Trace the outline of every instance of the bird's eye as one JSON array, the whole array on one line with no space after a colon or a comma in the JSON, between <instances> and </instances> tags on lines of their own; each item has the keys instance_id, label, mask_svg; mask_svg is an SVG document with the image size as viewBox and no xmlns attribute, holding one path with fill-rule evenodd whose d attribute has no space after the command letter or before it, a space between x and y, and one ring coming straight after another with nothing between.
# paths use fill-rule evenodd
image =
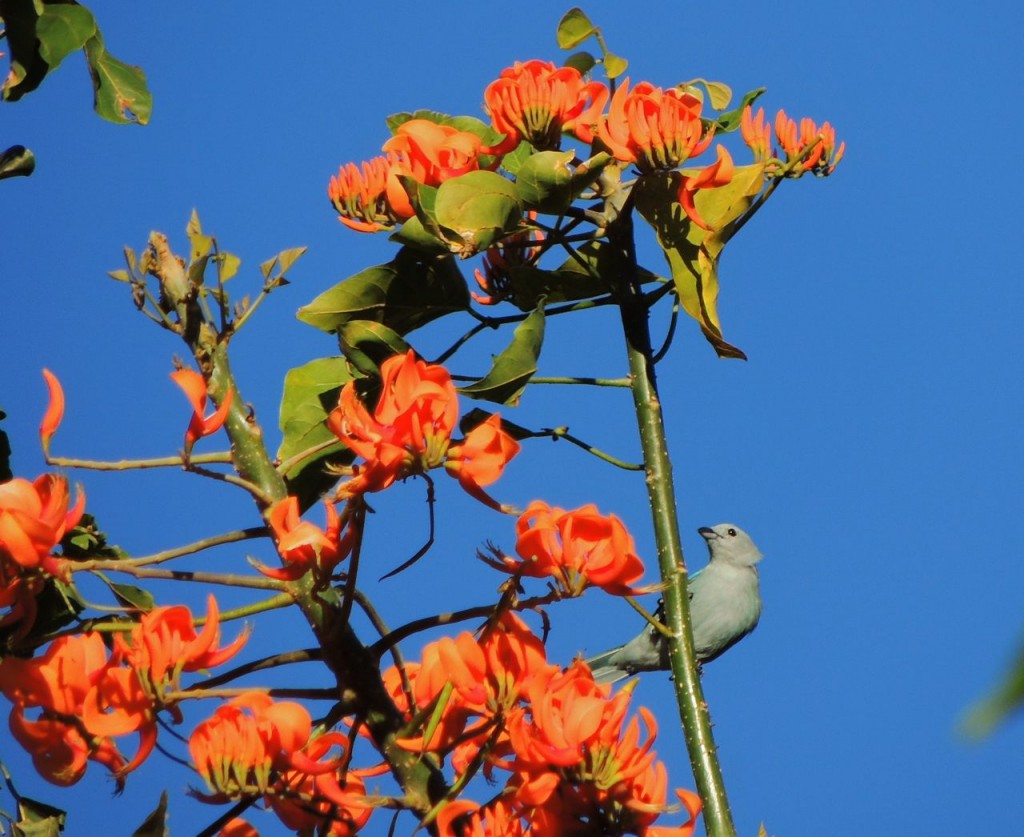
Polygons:
<instances>
[{"instance_id":1,"label":"bird's eye","mask_svg":"<svg viewBox=\"0 0 1024 837\"><path fill-rule=\"evenodd\" d=\"M736 536L737 532L735 528L729 528L728 530L728 534L731 538L732 537Z\"/></svg>"}]
</instances>

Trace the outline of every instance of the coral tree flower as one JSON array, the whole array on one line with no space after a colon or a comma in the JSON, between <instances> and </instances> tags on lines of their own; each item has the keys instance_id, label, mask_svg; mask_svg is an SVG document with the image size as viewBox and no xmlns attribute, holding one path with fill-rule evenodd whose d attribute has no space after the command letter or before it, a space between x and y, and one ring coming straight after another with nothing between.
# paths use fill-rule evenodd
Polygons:
<instances>
[{"instance_id":1,"label":"coral tree flower","mask_svg":"<svg viewBox=\"0 0 1024 837\"><path fill-rule=\"evenodd\" d=\"M113 661L126 663L138 673L147 690L154 698L162 699L164 692L180 690L180 674L213 668L227 662L239 652L248 639L248 629L243 629L231 644L219 647L219 610L215 596L208 595L206 622L197 635L191 610L182 605L158 607L143 615L140 621L132 631L128 641L119 633L115 635Z\"/></svg>"},{"instance_id":2,"label":"coral tree flower","mask_svg":"<svg viewBox=\"0 0 1024 837\"><path fill-rule=\"evenodd\" d=\"M40 569L51 575L63 577L66 569L63 561L52 554L52 550L60 543L66 532L78 524L84 511L85 494L79 489L75 505L69 509L69 493L67 479L47 473L39 477L33 483L19 477L0 484L0 567L10 561L22 571Z\"/></svg>"},{"instance_id":3,"label":"coral tree flower","mask_svg":"<svg viewBox=\"0 0 1024 837\"><path fill-rule=\"evenodd\" d=\"M484 294L480 294L470 291L473 299L483 305L492 305L510 297L512 291L510 270L515 267L533 264L541 252L540 242L545 238L542 231L531 228L509 236L499 244L487 250L484 255L482 269L477 269L474 273L476 282ZM536 216L536 211L530 211L529 216L532 221Z\"/></svg>"},{"instance_id":4,"label":"coral tree flower","mask_svg":"<svg viewBox=\"0 0 1024 837\"><path fill-rule=\"evenodd\" d=\"M339 221L351 229L362 232L375 232L391 228L398 222L412 216L411 210L406 214L399 214L387 200L386 191L394 154L392 158L380 156L359 165L348 163L340 167L338 174L331 178L328 188L328 195L339 216ZM403 208L409 203L406 197L403 201Z\"/></svg>"},{"instance_id":5,"label":"coral tree flower","mask_svg":"<svg viewBox=\"0 0 1024 837\"><path fill-rule=\"evenodd\" d=\"M647 82L640 82L630 91L627 78L612 97L607 115L599 119L596 133L616 158L622 162L635 164L641 173L674 169L706 150L712 139L713 129L706 130L700 118L701 100L689 93L673 88L664 90Z\"/></svg>"},{"instance_id":6,"label":"coral tree flower","mask_svg":"<svg viewBox=\"0 0 1024 837\"><path fill-rule=\"evenodd\" d=\"M809 118L801 118L798 129L797 123L780 110L776 116L775 129L778 144L785 153L788 163L801 158L797 168L797 176L805 172L811 172L820 176L826 176L832 173L845 152L845 142L836 147L835 131L827 121L820 128Z\"/></svg>"},{"instance_id":7,"label":"coral tree flower","mask_svg":"<svg viewBox=\"0 0 1024 837\"><path fill-rule=\"evenodd\" d=\"M30 659L9 656L0 661L0 690L12 703L10 726L13 736L29 753L37 770L48 781L63 786L74 784L83 776L89 759L102 763L118 777L118 785L123 785L122 775L126 761L109 738L95 736L77 719L81 717L83 705L95 679L101 674L107 664L107 652L100 633L87 634L61 637L52 642L43 655ZM37 720L28 719L25 711L37 708L42 712Z\"/></svg>"},{"instance_id":8,"label":"coral tree flower","mask_svg":"<svg viewBox=\"0 0 1024 837\"><path fill-rule=\"evenodd\" d=\"M409 218L415 213L398 175L406 176L425 186L435 187L448 180L480 168L479 156L485 152L481 138L474 134L424 119L410 119L397 127L393 136L383 144L382 150L389 155L391 162L387 178L386 196L392 210L398 217Z\"/></svg>"},{"instance_id":9,"label":"coral tree flower","mask_svg":"<svg viewBox=\"0 0 1024 837\"><path fill-rule=\"evenodd\" d=\"M234 391L230 389L220 405L210 417L204 417L208 395L206 381L202 375L192 370L184 369L171 373L170 377L183 391L190 402L194 411L185 435L185 456L188 457L196 441L218 431L223 425L227 417L233 398Z\"/></svg>"},{"instance_id":10,"label":"coral tree flower","mask_svg":"<svg viewBox=\"0 0 1024 837\"><path fill-rule=\"evenodd\" d=\"M599 82L585 83L579 71L571 67L556 68L553 63L535 59L517 63L501 71L499 78L486 87L484 98L494 129L506 135L498 146L487 150L495 154L504 154L514 149L524 140L538 150L559 149L562 130L572 130L577 119L595 105L600 109L607 98L607 88Z\"/></svg>"},{"instance_id":11,"label":"coral tree flower","mask_svg":"<svg viewBox=\"0 0 1024 837\"><path fill-rule=\"evenodd\" d=\"M745 142L753 152L755 161L760 162L768 160L771 156L771 140L772 132L771 125L766 122L763 108L759 108L756 117L753 113L752 106L747 105L741 115L741 134Z\"/></svg>"},{"instance_id":12,"label":"coral tree flower","mask_svg":"<svg viewBox=\"0 0 1024 837\"><path fill-rule=\"evenodd\" d=\"M445 467L459 482L466 491L483 502L490 504L490 500L479 489L496 481L501 475L508 462L520 451L521 447L502 427L500 417L495 413L471 431L462 443L450 447Z\"/></svg>"},{"instance_id":13,"label":"coral tree flower","mask_svg":"<svg viewBox=\"0 0 1024 837\"><path fill-rule=\"evenodd\" d=\"M614 515L601 515L592 503L572 511L550 506L542 500L534 500L516 522L517 538L516 550L521 561L505 556L502 563L506 570L533 577L552 577L565 596L579 596L587 586L596 586L613 595L629 595L636 592L631 585L643 575L644 567L635 550L634 541L619 518Z\"/></svg>"},{"instance_id":14,"label":"coral tree flower","mask_svg":"<svg viewBox=\"0 0 1024 837\"><path fill-rule=\"evenodd\" d=\"M451 437L458 420L457 394L450 375L444 367L425 363L411 350L404 355L391 356L381 366L381 394L372 416L357 396L354 382L347 383L340 394L338 407L328 416L327 427L350 449L366 462L353 467L354 477L339 488L338 499L385 489L398 480L441 466L451 452L450 471L472 495L493 506L480 487L496 480L505 464L520 448L502 429L496 420L478 428L450 452Z\"/></svg>"},{"instance_id":15,"label":"coral tree flower","mask_svg":"<svg viewBox=\"0 0 1024 837\"><path fill-rule=\"evenodd\" d=\"M350 525L342 536L342 522L333 504L325 503L327 525L323 529L310 522L301 520L298 497L288 496L274 505L269 511L268 522L277 545L278 553L287 566L279 569L260 567L260 571L269 576L285 580L297 578L311 569L321 575L329 576L337 564L348 556L354 544L356 531Z\"/></svg>"},{"instance_id":16,"label":"coral tree flower","mask_svg":"<svg viewBox=\"0 0 1024 837\"><path fill-rule=\"evenodd\" d=\"M41 423L39 431L43 452L48 454L50 441L60 424L64 414L65 402L63 390L57 377L47 369L43 369L42 373L47 384L49 395L49 403Z\"/></svg>"}]
</instances>

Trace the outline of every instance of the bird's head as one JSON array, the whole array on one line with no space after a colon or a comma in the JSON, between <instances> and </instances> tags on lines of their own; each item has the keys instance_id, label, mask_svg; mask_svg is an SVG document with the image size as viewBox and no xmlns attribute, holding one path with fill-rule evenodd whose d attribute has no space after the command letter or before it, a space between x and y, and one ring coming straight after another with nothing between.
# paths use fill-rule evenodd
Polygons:
<instances>
[{"instance_id":1,"label":"bird's head","mask_svg":"<svg viewBox=\"0 0 1024 837\"><path fill-rule=\"evenodd\" d=\"M737 566L753 566L764 557L747 533L732 523L722 523L712 527L703 527L698 530L699 534L707 541L711 561L719 561Z\"/></svg>"}]
</instances>

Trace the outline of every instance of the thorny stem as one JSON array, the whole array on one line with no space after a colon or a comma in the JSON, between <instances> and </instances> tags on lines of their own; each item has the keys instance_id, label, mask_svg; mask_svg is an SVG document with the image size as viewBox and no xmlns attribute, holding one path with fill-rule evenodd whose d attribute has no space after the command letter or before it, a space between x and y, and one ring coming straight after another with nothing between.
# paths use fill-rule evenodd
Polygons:
<instances>
[{"instance_id":1,"label":"thorny stem","mask_svg":"<svg viewBox=\"0 0 1024 837\"><path fill-rule=\"evenodd\" d=\"M709 837L734 837L735 831L696 663L687 591L687 572L679 532L671 464L656 382L648 318L649 311L644 301L638 275L631 213L628 204L608 229L609 245L616 263L620 311L633 387L634 404L646 471L646 481L662 578L666 625L670 632L669 655L677 704L698 791L703 801L705 826Z\"/></svg>"}]
</instances>

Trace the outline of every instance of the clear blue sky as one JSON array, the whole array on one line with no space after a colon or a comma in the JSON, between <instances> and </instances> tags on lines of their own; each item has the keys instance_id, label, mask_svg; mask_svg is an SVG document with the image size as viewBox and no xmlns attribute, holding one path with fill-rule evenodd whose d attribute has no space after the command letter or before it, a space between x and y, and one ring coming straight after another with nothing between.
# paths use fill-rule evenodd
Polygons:
<instances>
[{"instance_id":1,"label":"clear blue sky","mask_svg":"<svg viewBox=\"0 0 1024 837\"><path fill-rule=\"evenodd\" d=\"M719 311L727 337L748 352L750 362L720 361L688 320L660 370L688 559L697 568L706 558L696 527L730 520L748 529L762 549L763 619L755 634L706 669L704 681L737 825L750 836L762 820L778 835L1015 833L1023 816L1024 719L1016 718L978 747L963 742L955 728L963 709L992 686L1009 662L1024 627L1023 497L1020 212L1015 192L1023 13L1013 4L983 0L964 9L919 2L687 4L656 0L643 4L587 3L614 51L631 59L630 76L667 86L696 76L722 80L739 92L766 85L765 107L832 121L849 150L833 178L787 183L726 252ZM60 375L70 404L55 452L107 458L167 454L179 447L188 407L167 376L180 345L134 312L124 286L106 279L125 243L141 249L151 228L167 232L185 250L184 225L193 207L224 248L244 258L235 293L259 288L257 264L285 247L308 245L311 250L234 346L243 395L274 437L281 378L288 368L334 352L331 339L293 319L296 308L348 274L390 258L392 244L343 230L326 201L326 181L340 163L372 157L386 137L385 116L418 107L479 115L484 86L515 59L561 59L553 33L564 6L537 1L508 6L471 3L303 4L306 16L256 14L240 4L92 3L112 52L146 69L156 101L150 126L117 128L94 117L84 62L75 56L25 100L3 107L1 146L23 142L38 155L36 174L0 184L6 207L0 230L0 398L19 476L42 472L35 431L45 402L41 366ZM256 521L246 499L183 474L83 475L90 507L118 543L139 554ZM390 622L489 600L500 577L472 559L487 538L512 548L513 521L476 508L445 480L437 547L412 570L379 586L364 578ZM523 505L537 495L567 508L590 501L626 519L653 574L655 565L642 480L601 467L570 445L535 441L495 489L501 499ZM23 792L72 809L69 833L131 833L167 781L179 789L188 778L156 756L130 780L122 802L105 804L112 786L98 767L66 794L35 780L9 742L0 747ZM639 452L626 394L530 391L512 420L534 426L570 425L574 433L629 459ZM595 315L550 326L541 374L621 375L626 366L614 323ZM551 656L563 662L622 640L639 627L629 606L596 594L552 611ZM421 485L409 484L380 499L366 565L388 569L417 548L425 530ZM663 720L657 748L675 785L693 787L666 676L648 675L635 695ZM255 651L310 642L301 623L258 622ZM177 796L171 805L174 834L193 833L214 814ZM413 339L426 356L446 345L453 331L430 329ZM461 356L456 372L485 372L485 353ZM211 565L237 568L246 549L209 558ZM649 241L642 250L649 268L664 269ZM247 551L271 561L266 543ZM253 822L275 834L269 815ZM383 816L366 833L386 833Z\"/></svg>"}]
</instances>

